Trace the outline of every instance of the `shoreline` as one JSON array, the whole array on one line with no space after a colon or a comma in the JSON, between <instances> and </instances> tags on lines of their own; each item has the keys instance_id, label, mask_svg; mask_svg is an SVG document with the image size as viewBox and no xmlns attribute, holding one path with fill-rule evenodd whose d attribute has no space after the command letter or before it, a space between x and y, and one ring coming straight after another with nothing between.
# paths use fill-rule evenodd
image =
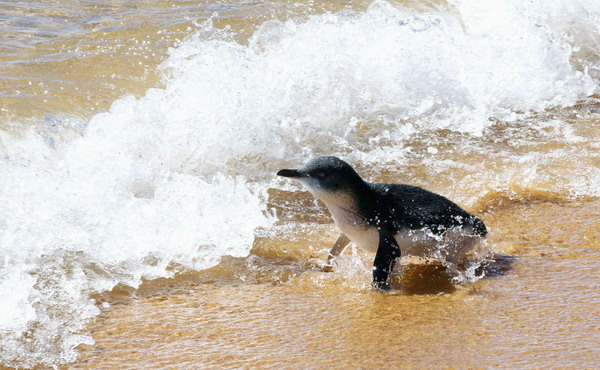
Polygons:
<instances>
[{"instance_id":1,"label":"shoreline","mask_svg":"<svg viewBox=\"0 0 600 370\"><path fill-rule=\"evenodd\" d=\"M112 303L90 327L96 344L83 350L80 359L73 367L124 366L273 366L277 365L321 367L366 366L525 366L589 366L600 361L600 352L588 342L599 329L592 319L600 314L600 296L593 275L585 274L600 265L600 200L586 202L521 204L499 209L484 216L492 231L488 244L495 251L516 256L511 270L500 276L483 279L452 291L433 294L378 294L363 286L364 276L353 276L347 272L321 273L310 267L310 253L300 260L269 256L270 249L259 246L246 258L226 258L217 266L205 271L186 273L175 278L146 282L135 292L119 289L99 297ZM343 263L352 263L352 256L346 255ZM388 344L379 347L374 344L383 341ZM246 274L256 274L253 281ZM569 302L583 302L573 307Z\"/></svg>"}]
</instances>

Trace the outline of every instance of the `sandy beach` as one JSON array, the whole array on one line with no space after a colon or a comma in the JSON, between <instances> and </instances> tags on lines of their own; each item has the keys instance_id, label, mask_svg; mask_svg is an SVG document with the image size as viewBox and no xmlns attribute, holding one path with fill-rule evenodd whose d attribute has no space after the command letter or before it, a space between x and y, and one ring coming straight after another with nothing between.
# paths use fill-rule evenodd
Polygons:
<instances>
[{"instance_id":1,"label":"sandy beach","mask_svg":"<svg viewBox=\"0 0 600 370\"><path fill-rule=\"evenodd\" d=\"M374 292L368 288L368 257L362 254L344 256L353 263L364 264L364 271L349 271L340 266L334 273L322 273L311 267L308 243L286 244L287 254L275 247L255 246L248 258L227 259L214 268L200 273L187 273L176 278L148 282L135 292L120 288L99 298L112 304L91 328L96 344L85 350L77 368L119 367L218 366L231 367L378 368L455 366L459 367L588 366L600 361L598 346L600 293L595 272L600 265L600 206L599 202L555 203L545 202L516 205L495 211L485 219L494 231L490 244L498 251L511 254L515 259L501 259L488 269L489 276L467 286L455 287L439 267L416 267L396 283L402 289L391 295Z\"/></svg>"}]
</instances>

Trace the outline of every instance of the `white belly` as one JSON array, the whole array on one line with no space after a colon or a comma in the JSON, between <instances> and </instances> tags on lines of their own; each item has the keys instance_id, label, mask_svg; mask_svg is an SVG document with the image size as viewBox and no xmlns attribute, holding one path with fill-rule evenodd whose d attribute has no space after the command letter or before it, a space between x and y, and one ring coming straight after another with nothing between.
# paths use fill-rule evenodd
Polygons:
<instances>
[{"instance_id":1,"label":"white belly","mask_svg":"<svg viewBox=\"0 0 600 370\"><path fill-rule=\"evenodd\" d=\"M402 256L414 256L418 257L442 259L454 263L470 261L480 259L485 252L480 237L470 235L471 230L467 230L457 227L457 228L449 230L442 236L436 236L428 232L421 230L406 230L395 235L394 237L400 249ZM379 245L379 235L378 230L374 227L367 227L354 223L346 222L340 223L334 218L336 224L349 239L360 248L369 252L376 253Z\"/></svg>"},{"instance_id":2,"label":"white belly","mask_svg":"<svg viewBox=\"0 0 600 370\"><path fill-rule=\"evenodd\" d=\"M405 230L393 236L400 247L401 256L411 256L441 259L453 263L469 261L480 259L486 252L481 242L481 238L473 235L473 230L469 228L456 227L447 231L440 237L423 230ZM350 240L360 248L373 253L377 251L379 244L379 234L377 228L366 225L363 220L352 211L352 204L346 199L339 197L333 200L327 198L325 202L329 209L337 226Z\"/></svg>"},{"instance_id":3,"label":"white belly","mask_svg":"<svg viewBox=\"0 0 600 370\"><path fill-rule=\"evenodd\" d=\"M367 228L358 228L342 230L351 241L360 248L373 253L377 251L379 243L379 235L377 229L372 227Z\"/></svg>"},{"instance_id":4,"label":"white belly","mask_svg":"<svg viewBox=\"0 0 600 370\"><path fill-rule=\"evenodd\" d=\"M329 207L334 220L339 229L355 244L360 248L372 252L376 252L379 244L379 237L377 229L373 227L369 227L364 224L364 221L351 212L348 212L346 209Z\"/></svg>"},{"instance_id":5,"label":"white belly","mask_svg":"<svg viewBox=\"0 0 600 370\"><path fill-rule=\"evenodd\" d=\"M479 260L485 256L485 249L482 243L482 239L478 236L473 235L473 231L469 228L456 227L447 231L441 236L437 236L422 230L417 230L405 231L394 236L399 246L403 256L409 255L427 258L434 258L453 263L464 263L470 261Z\"/></svg>"}]
</instances>

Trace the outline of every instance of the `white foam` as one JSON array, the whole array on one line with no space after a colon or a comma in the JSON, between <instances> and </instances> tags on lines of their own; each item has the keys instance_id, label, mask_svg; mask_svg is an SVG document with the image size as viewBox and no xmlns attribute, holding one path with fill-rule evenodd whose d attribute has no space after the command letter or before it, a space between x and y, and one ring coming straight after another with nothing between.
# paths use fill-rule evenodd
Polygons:
<instances>
[{"instance_id":1,"label":"white foam","mask_svg":"<svg viewBox=\"0 0 600 370\"><path fill-rule=\"evenodd\" d=\"M158 158L153 158L153 145L142 148L140 142L136 142L136 128L112 127L122 133L122 141L115 137L108 139L91 128L85 137L74 141L55 153L38 152L39 156L31 155L44 144L31 143L25 158L9 159L0 172L4 180L1 186L2 200L1 247L4 259L0 289L3 300L0 330L3 334L1 354L5 363L18 363L27 366L37 363L50 364L72 361L75 357L74 346L91 340L81 333L89 319L99 313L88 294L111 289L117 282L137 287L142 279L172 275L168 267L174 263L186 268L199 270L216 265L222 255L245 256L252 244L255 228L269 225L269 219L264 213L258 188L247 183L243 177L217 173L204 176L187 173L179 168L162 169ZM21 334L33 326L31 340ZM147 168L158 168L153 172Z\"/></svg>"},{"instance_id":2,"label":"white foam","mask_svg":"<svg viewBox=\"0 0 600 370\"><path fill-rule=\"evenodd\" d=\"M223 255L246 256L258 227L268 227L272 220L265 212L264 196L275 170L286 164L297 164L314 155L350 150L350 156L360 155L359 143L370 139L398 141L422 127L447 128L478 134L495 119L512 120L516 116L571 105L597 91L597 56L583 48L598 50L598 6L597 2L558 1L548 2L493 1L484 7L474 0L452 2L453 9L417 13L376 0L366 12L316 15L304 21L269 21L260 26L247 45L238 44L209 24L174 48L161 68L165 76L166 88L149 90L143 98L125 97L115 102L109 112L94 116L80 138L75 131L20 132L21 138L1 133L0 202L0 298L0 358L3 364L23 366L63 364L76 359L76 345L91 342L84 325L99 312L89 294L107 290L121 282L136 287L143 277L171 276L173 264L200 270L216 264ZM361 129L357 122L370 122L371 126ZM389 159L395 152L379 153ZM371 130L384 133L376 139Z\"/></svg>"}]
</instances>

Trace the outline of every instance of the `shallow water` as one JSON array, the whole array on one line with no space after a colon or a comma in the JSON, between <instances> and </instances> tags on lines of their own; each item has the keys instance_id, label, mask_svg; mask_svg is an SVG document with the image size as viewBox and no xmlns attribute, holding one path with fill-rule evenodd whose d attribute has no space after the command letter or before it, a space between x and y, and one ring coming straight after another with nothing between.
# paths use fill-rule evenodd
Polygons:
<instances>
[{"instance_id":1,"label":"shallow water","mask_svg":"<svg viewBox=\"0 0 600 370\"><path fill-rule=\"evenodd\" d=\"M596 1L494 1L482 8L477 1L385 2L98 1L69 2L1 0L0 99L0 364L16 367L53 366L126 367L226 365L230 367L279 365L319 367L416 366L594 366L599 362L598 275L600 244L600 7ZM409 183L439 192L481 217L491 229L487 246L497 257L458 279L437 262L418 267L405 260L404 273L395 277L396 294L378 294L369 290L371 254L351 250L339 260L334 273L323 273L319 267L338 234L325 208L287 179L273 178L276 171L324 154L341 155L368 180Z\"/></svg>"},{"instance_id":2,"label":"shallow water","mask_svg":"<svg viewBox=\"0 0 600 370\"><path fill-rule=\"evenodd\" d=\"M317 4L310 2L249 2L229 0L212 1L180 0L113 1L87 0L76 2L62 2L42 0L0 1L3 43L0 47L0 59L3 65L0 75L0 93L3 103L0 113L6 124L47 116L54 119L89 119L98 112L107 110L114 101L126 94L142 96L148 88L162 85L157 65L166 59L168 49L199 28L199 24L215 14L214 24L221 28L227 27L236 32L236 39L244 42L259 24L269 19L293 15L300 16L316 11L336 11L353 5L333 1Z\"/></svg>"},{"instance_id":3,"label":"shallow water","mask_svg":"<svg viewBox=\"0 0 600 370\"><path fill-rule=\"evenodd\" d=\"M494 275L468 286L452 288L442 273L433 268L422 270L404 282L404 290L392 296L354 287L363 283L341 270L328 274L311 269L305 241L285 247L298 249L283 256L274 248L266 250L257 244L248 258L237 260L227 259L212 270L144 284L132 297L119 289L100 298L112 303L112 308L104 313L91 330L97 344L86 351L78 367L133 367L194 366L257 367L276 366L322 367L475 366L572 366L581 367L592 366L600 361L600 291L597 272L600 267L600 202L558 204L546 203L511 206L486 215L485 220L495 231L490 241L497 249L517 257L497 263Z\"/></svg>"}]
</instances>

